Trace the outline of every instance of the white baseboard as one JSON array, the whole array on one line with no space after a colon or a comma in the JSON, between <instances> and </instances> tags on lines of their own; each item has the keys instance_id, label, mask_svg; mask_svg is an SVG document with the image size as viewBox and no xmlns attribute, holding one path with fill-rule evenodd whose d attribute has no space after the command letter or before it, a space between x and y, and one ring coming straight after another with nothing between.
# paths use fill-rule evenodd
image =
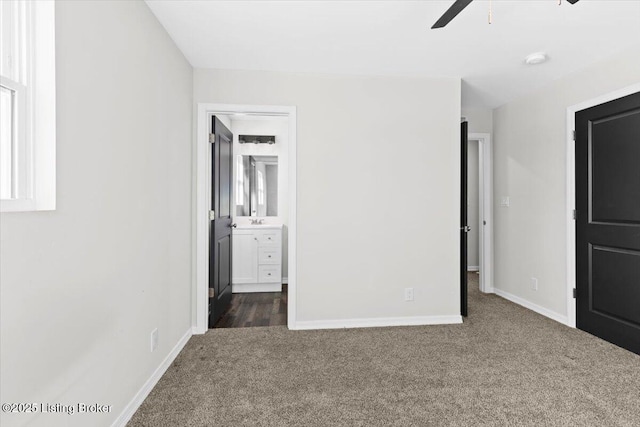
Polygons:
<instances>
[{"instance_id":1,"label":"white baseboard","mask_svg":"<svg viewBox=\"0 0 640 427\"><path fill-rule=\"evenodd\" d=\"M153 373L124 409L116 420L112 423L112 427L124 427L130 420L140 406L175 359L186 344L192 335L192 329L190 328L178 342Z\"/></svg>"},{"instance_id":2,"label":"white baseboard","mask_svg":"<svg viewBox=\"0 0 640 427\"><path fill-rule=\"evenodd\" d=\"M281 283L258 283L256 284L233 284L232 288L233 294L240 293L244 293L267 292L282 292L282 287Z\"/></svg>"},{"instance_id":3,"label":"white baseboard","mask_svg":"<svg viewBox=\"0 0 640 427\"><path fill-rule=\"evenodd\" d=\"M512 302L522 306L542 315L565 325L568 325L568 320L567 316L560 314L550 310L517 296L496 288L494 288L493 291L496 295L500 296Z\"/></svg>"},{"instance_id":4,"label":"white baseboard","mask_svg":"<svg viewBox=\"0 0 640 427\"><path fill-rule=\"evenodd\" d=\"M206 333L208 330L208 328L205 328L201 330L196 326L192 326L192 335L200 335Z\"/></svg>"},{"instance_id":5,"label":"white baseboard","mask_svg":"<svg viewBox=\"0 0 640 427\"><path fill-rule=\"evenodd\" d=\"M292 329L299 330L336 329L349 328L355 328L378 327L401 326L433 325L450 324L462 324L462 317L459 315L452 315L448 316L430 316L408 317L378 318L345 319L335 320L301 321L297 321Z\"/></svg>"},{"instance_id":6,"label":"white baseboard","mask_svg":"<svg viewBox=\"0 0 640 427\"><path fill-rule=\"evenodd\" d=\"M472 272L479 271L479 266L468 266L467 268L467 272L468 271Z\"/></svg>"},{"instance_id":7,"label":"white baseboard","mask_svg":"<svg viewBox=\"0 0 640 427\"><path fill-rule=\"evenodd\" d=\"M282 280L282 284L288 284L288 277L283 277Z\"/></svg>"}]
</instances>

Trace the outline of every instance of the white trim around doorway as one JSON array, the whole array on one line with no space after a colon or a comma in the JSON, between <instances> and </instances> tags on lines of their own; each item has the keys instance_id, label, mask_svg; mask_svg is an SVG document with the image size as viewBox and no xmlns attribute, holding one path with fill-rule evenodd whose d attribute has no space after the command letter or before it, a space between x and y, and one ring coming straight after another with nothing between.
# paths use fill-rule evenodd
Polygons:
<instances>
[{"instance_id":1,"label":"white trim around doorway","mask_svg":"<svg viewBox=\"0 0 640 427\"><path fill-rule=\"evenodd\" d=\"M194 168L193 199L193 224L192 228L194 257L193 274L193 334L204 334L208 329L208 303L209 251L208 220L211 189L211 170L209 137L212 115L217 114L238 114L287 117L289 129L288 138L288 192L289 207L288 230L288 270L287 274L288 292L287 320L289 329L295 329L296 319L297 250L296 241L297 229L296 212L296 106L270 106L197 103L196 133L194 155L192 162Z\"/></svg>"},{"instance_id":2,"label":"white trim around doorway","mask_svg":"<svg viewBox=\"0 0 640 427\"><path fill-rule=\"evenodd\" d=\"M566 184L566 210L565 214L566 228L566 279L567 287L566 291L567 305L567 325L574 328L576 327L576 301L573 297L573 290L576 286L576 238L575 225L573 214L575 207L575 142L573 138L573 133L575 129L575 114L579 111L589 108L630 95L634 93L640 92L640 82L580 103L567 108L566 124L566 147L567 151Z\"/></svg>"},{"instance_id":3,"label":"white trim around doorway","mask_svg":"<svg viewBox=\"0 0 640 427\"><path fill-rule=\"evenodd\" d=\"M468 133L468 140L478 141L479 149L479 214L478 231L479 229L479 253L480 291L486 293L494 293L493 280L493 182L492 149L491 136L487 133Z\"/></svg>"}]
</instances>

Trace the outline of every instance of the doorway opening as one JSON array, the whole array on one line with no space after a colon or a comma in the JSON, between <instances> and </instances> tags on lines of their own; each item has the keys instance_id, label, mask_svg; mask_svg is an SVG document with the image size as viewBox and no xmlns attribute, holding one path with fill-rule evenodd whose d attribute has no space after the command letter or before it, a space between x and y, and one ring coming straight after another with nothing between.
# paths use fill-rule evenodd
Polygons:
<instances>
[{"instance_id":1,"label":"doorway opening","mask_svg":"<svg viewBox=\"0 0 640 427\"><path fill-rule=\"evenodd\" d=\"M208 104L198 104L198 131L194 162L196 168L195 227L194 231L196 256L194 292L194 333L203 333L210 328L287 325L291 329L295 323L296 197L295 173L296 125L295 107L255 106ZM226 234L231 243L227 246L217 244L218 234ZM225 135L230 135L228 148L222 148L226 141Z\"/></svg>"},{"instance_id":2,"label":"doorway opening","mask_svg":"<svg viewBox=\"0 0 640 427\"><path fill-rule=\"evenodd\" d=\"M469 205L469 222L477 231L474 236L473 243L476 247L473 260L468 253L468 271L477 272L479 276L479 288L482 293L493 293L493 185L492 158L492 150L490 134L482 133L470 133L468 137L469 143L469 194L473 193L470 186L474 185L474 206ZM473 158L474 165L470 165Z\"/></svg>"},{"instance_id":3,"label":"doorway opening","mask_svg":"<svg viewBox=\"0 0 640 427\"><path fill-rule=\"evenodd\" d=\"M463 198L461 232L462 238L461 245L462 249L461 282L461 311L464 316L466 312L469 286L478 288L471 291L478 290L483 293L493 293L493 215L492 202L493 198L492 165L492 149L490 135L485 133L467 133L467 138L462 138L462 180L461 185ZM461 127L462 132L466 132L466 123Z\"/></svg>"},{"instance_id":4,"label":"doorway opening","mask_svg":"<svg viewBox=\"0 0 640 427\"><path fill-rule=\"evenodd\" d=\"M288 222L288 116L232 114L216 114L215 117L232 133L233 145L230 173L231 179L231 232L232 240L230 285L232 289L230 301L217 317L209 321L210 328L227 328L261 326L287 326L288 256L287 236Z\"/></svg>"}]
</instances>

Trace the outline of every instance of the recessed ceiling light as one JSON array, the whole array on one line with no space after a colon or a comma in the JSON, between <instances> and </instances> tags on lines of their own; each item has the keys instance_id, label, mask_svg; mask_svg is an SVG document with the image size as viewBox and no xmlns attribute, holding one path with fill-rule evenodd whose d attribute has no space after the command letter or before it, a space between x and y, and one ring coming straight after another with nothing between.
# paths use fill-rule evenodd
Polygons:
<instances>
[{"instance_id":1,"label":"recessed ceiling light","mask_svg":"<svg viewBox=\"0 0 640 427\"><path fill-rule=\"evenodd\" d=\"M534 65L543 63L547 61L547 56L546 54L542 52L537 52L539 53L535 53L528 55L525 59L525 63L529 65Z\"/></svg>"}]
</instances>

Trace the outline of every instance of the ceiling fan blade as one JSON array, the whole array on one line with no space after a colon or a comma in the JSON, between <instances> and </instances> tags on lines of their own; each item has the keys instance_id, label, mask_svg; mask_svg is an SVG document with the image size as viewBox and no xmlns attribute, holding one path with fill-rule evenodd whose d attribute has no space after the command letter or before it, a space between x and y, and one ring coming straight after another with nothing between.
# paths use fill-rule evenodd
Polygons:
<instances>
[{"instance_id":1,"label":"ceiling fan blade","mask_svg":"<svg viewBox=\"0 0 640 427\"><path fill-rule=\"evenodd\" d=\"M578 2L580 0L567 0L569 3L574 4Z\"/></svg>"},{"instance_id":2,"label":"ceiling fan blade","mask_svg":"<svg viewBox=\"0 0 640 427\"><path fill-rule=\"evenodd\" d=\"M431 28L433 29L437 28L441 28L445 26L474 0L456 0L454 3L440 18Z\"/></svg>"}]
</instances>

